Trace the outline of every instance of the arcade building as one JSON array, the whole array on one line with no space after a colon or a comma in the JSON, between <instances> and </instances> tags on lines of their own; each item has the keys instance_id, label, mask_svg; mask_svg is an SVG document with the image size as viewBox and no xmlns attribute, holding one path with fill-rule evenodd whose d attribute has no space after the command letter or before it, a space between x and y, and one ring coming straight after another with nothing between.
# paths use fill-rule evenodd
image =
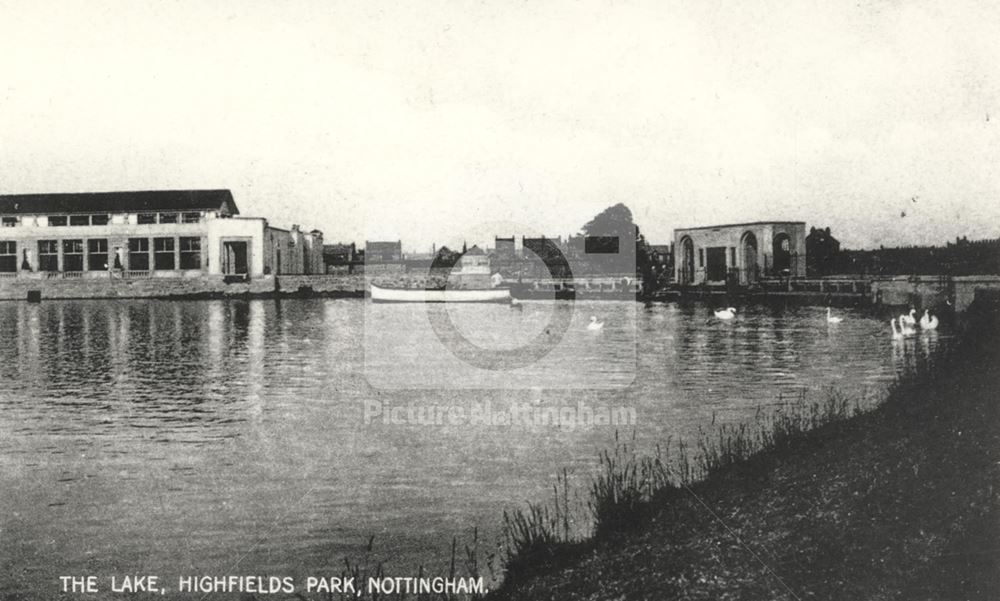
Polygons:
<instances>
[{"instance_id":1,"label":"arcade building","mask_svg":"<svg viewBox=\"0 0 1000 601\"><path fill-rule=\"evenodd\" d=\"M806 276L806 224L802 222L780 221L761 221L746 223L679 229L674 232L675 282L681 286L730 284L742 286L752 286L759 280L767 278L793 278Z\"/></svg>"}]
</instances>

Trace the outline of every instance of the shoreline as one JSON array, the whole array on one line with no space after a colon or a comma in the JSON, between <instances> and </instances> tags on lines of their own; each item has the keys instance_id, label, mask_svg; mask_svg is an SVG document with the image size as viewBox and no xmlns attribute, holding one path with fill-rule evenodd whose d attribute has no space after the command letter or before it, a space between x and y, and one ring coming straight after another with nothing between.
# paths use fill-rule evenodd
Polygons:
<instances>
[{"instance_id":1,"label":"shoreline","mask_svg":"<svg viewBox=\"0 0 1000 601\"><path fill-rule=\"evenodd\" d=\"M992 336L999 332L996 308L991 312L973 312L963 341L953 354L921 374L901 382L879 406L865 413L829 415L815 428L776 438L761 450L725 445L733 437L703 441L701 451L709 455L705 477L663 483L646 499L632 502L612 528L601 528L599 513L594 535L581 541L556 537L523 545L508 561L505 579L488 599L744 598L777 599L833 598L994 599L1000 591L1000 554L994 544L1000 537L1000 493L992 484L1000 480L1000 409L997 401L1000 353ZM602 500L597 488L592 489L591 504ZM607 482L611 469L594 480Z\"/></svg>"}]
</instances>

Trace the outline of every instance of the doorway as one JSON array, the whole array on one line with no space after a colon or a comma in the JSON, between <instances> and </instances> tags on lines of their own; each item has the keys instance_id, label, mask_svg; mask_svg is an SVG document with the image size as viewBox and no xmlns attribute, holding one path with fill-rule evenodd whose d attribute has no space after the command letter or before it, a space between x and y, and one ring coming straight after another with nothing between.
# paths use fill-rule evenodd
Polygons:
<instances>
[{"instance_id":1,"label":"doorway","mask_svg":"<svg viewBox=\"0 0 1000 601\"><path fill-rule=\"evenodd\" d=\"M693 242L690 237L686 237L681 241L682 255L680 266L679 283L682 285L689 285L694 283L694 249Z\"/></svg>"},{"instance_id":2,"label":"doorway","mask_svg":"<svg viewBox=\"0 0 1000 601\"><path fill-rule=\"evenodd\" d=\"M726 247L710 247L706 249L706 279L709 281L717 282L726 280L727 267L726 262Z\"/></svg>"},{"instance_id":3,"label":"doorway","mask_svg":"<svg viewBox=\"0 0 1000 601\"><path fill-rule=\"evenodd\" d=\"M756 282L758 278L757 255L758 257L758 245L756 237L752 232L746 232L743 237L741 243L743 254L743 272L742 283L745 285L750 285Z\"/></svg>"},{"instance_id":4,"label":"doorway","mask_svg":"<svg viewBox=\"0 0 1000 601\"><path fill-rule=\"evenodd\" d=\"M222 270L224 275L241 275L245 276L249 274L248 242L244 241L224 241L222 249Z\"/></svg>"},{"instance_id":5,"label":"doorway","mask_svg":"<svg viewBox=\"0 0 1000 601\"><path fill-rule=\"evenodd\" d=\"M788 234L784 233L780 233L773 238L773 267L774 275L788 275L785 272L789 271L791 266L791 257L790 238Z\"/></svg>"}]
</instances>

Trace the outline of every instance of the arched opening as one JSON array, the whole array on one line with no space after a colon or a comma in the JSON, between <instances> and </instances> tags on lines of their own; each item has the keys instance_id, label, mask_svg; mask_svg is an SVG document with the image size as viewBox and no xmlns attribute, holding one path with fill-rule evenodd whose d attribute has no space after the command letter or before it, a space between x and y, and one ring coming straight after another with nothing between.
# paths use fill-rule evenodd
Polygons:
<instances>
[{"instance_id":1,"label":"arched opening","mask_svg":"<svg viewBox=\"0 0 1000 601\"><path fill-rule=\"evenodd\" d=\"M775 275L786 275L791 266L791 257L790 238L788 234L784 233L780 233L775 236L773 240L773 261L772 265Z\"/></svg>"},{"instance_id":2,"label":"arched opening","mask_svg":"<svg viewBox=\"0 0 1000 601\"><path fill-rule=\"evenodd\" d=\"M679 279L680 285L686 285L694 283L694 247L693 242L690 237L684 237L681 242L681 257Z\"/></svg>"},{"instance_id":3,"label":"arched opening","mask_svg":"<svg viewBox=\"0 0 1000 601\"><path fill-rule=\"evenodd\" d=\"M746 232L741 239L741 245L743 257L742 274L742 284L748 285L756 282L759 276L759 272L757 259L758 255L758 244L756 236L751 232Z\"/></svg>"}]
</instances>

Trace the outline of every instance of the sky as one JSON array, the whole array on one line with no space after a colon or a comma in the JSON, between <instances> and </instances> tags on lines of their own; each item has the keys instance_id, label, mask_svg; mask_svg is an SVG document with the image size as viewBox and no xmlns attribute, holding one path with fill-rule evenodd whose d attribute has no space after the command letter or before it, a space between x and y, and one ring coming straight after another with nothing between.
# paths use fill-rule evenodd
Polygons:
<instances>
[{"instance_id":1,"label":"sky","mask_svg":"<svg viewBox=\"0 0 1000 601\"><path fill-rule=\"evenodd\" d=\"M825 2L788 0L699 1L378 1L38 2L0 0L0 193L209 188L230 188L244 215L263 216L276 225L321 228L327 241L401 240L408 251L491 241L493 235L568 235L604 208L621 201L628 205L650 243L670 243L674 228L762 220L799 220L832 230L845 247L862 248L1000 236L1000 3L928 1Z\"/></svg>"}]
</instances>

